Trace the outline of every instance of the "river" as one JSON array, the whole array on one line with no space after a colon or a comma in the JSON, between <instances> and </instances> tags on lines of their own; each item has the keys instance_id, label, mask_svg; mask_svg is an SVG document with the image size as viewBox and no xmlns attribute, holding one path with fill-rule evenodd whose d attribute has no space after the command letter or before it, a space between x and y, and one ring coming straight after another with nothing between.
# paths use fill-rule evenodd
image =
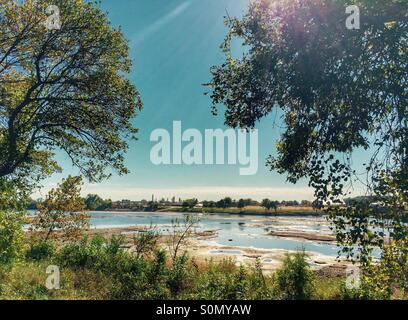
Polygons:
<instances>
[{"instance_id":1,"label":"river","mask_svg":"<svg viewBox=\"0 0 408 320\"><path fill-rule=\"evenodd\" d=\"M333 257L338 255L338 247L332 242L329 243L297 239L290 239L266 235L271 231L281 231L302 232L324 234L330 234L331 232L327 223L323 217L306 216L298 217L270 217L247 215L212 214L208 215L199 215L198 227L199 231L211 230L217 230L217 235L212 240L222 246L249 247L257 249L272 249L295 250L303 248L307 251ZM134 212L130 213L112 212L90 212L91 220L90 219L91 228L113 228L137 226L156 226L159 231L163 233L168 232L171 227L173 221L179 220L181 223L184 219L185 215L181 213L146 213Z\"/></svg>"}]
</instances>

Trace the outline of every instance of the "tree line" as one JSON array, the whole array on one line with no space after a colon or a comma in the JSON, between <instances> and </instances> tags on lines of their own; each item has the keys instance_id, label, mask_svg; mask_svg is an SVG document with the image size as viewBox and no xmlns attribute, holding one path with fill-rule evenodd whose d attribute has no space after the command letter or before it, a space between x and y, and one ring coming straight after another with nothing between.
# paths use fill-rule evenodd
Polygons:
<instances>
[{"instance_id":1,"label":"tree line","mask_svg":"<svg viewBox=\"0 0 408 320\"><path fill-rule=\"evenodd\" d=\"M99 196L100 195L94 194L89 194L84 198L82 198L84 205L85 210L94 211L101 211L109 209L111 209L113 205L113 203L111 199L104 199ZM41 199L33 200L35 199L29 199L27 207L28 210L37 210L39 205L44 201Z\"/></svg>"}]
</instances>

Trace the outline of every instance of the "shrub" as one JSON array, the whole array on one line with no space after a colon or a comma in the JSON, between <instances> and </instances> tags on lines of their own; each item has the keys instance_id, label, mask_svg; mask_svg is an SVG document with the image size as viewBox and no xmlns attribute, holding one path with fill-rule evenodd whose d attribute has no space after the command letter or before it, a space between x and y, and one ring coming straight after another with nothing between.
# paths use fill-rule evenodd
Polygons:
<instances>
[{"instance_id":1,"label":"shrub","mask_svg":"<svg viewBox=\"0 0 408 320\"><path fill-rule=\"evenodd\" d=\"M0 265L10 265L15 262L19 260L23 256L24 250L24 232L22 228L23 220L23 214L18 213L11 211L0 211Z\"/></svg>"},{"instance_id":2,"label":"shrub","mask_svg":"<svg viewBox=\"0 0 408 320\"><path fill-rule=\"evenodd\" d=\"M89 217L85 210L84 202L80 194L82 183L82 177L76 177L68 176L67 179L63 179L62 183L55 189L50 190L44 201L38 204L38 213L35 217L31 225L31 229L44 237L44 240L48 240L52 236L58 231L60 237L68 239L78 239L81 235L89 226Z\"/></svg>"},{"instance_id":3,"label":"shrub","mask_svg":"<svg viewBox=\"0 0 408 320\"><path fill-rule=\"evenodd\" d=\"M287 255L281 268L276 273L277 296L286 300L303 300L312 298L314 277L306 260L307 255L303 251Z\"/></svg>"},{"instance_id":4,"label":"shrub","mask_svg":"<svg viewBox=\"0 0 408 320\"><path fill-rule=\"evenodd\" d=\"M176 258L171 268L170 267L167 283L171 292L175 296L183 290L186 285L188 281L189 274L188 269L188 257L186 253L184 253L180 256L176 257Z\"/></svg>"},{"instance_id":5,"label":"shrub","mask_svg":"<svg viewBox=\"0 0 408 320\"><path fill-rule=\"evenodd\" d=\"M39 240L41 241L31 243L29 248L26 253L26 258L29 260L45 260L53 257L56 251L56 247L53 241L45 241Z\"/></svg>"},{"instance_id":6,"label":"shrub","mask_svg":"<svg viewBox=\"0 0 408 320\"><path fill-rule=\"evenodd\" d=\"M94 236L90 241L86 236L78 242L72 242L63 247L60 252L58 256L58 260L61 266L65 267L69 267L73 269L80 269L88 267L89 268L99 270L104 264L107 246L104 238L98 236Z\"/></svg>"},{"instance_id":7,"label":"shrub","mask_svg":"<svg viewBox=\"0 0 408 320\"><path fill-rule=\"evenodd\" d=\"M204 270L196 270L196 278L193 279L195 288L193 293L185 297L191 299L224 300L263 299L270 298L270 291L268 288L270 278L263 276L259 260L252 268L247 268L243 266L237 267L234 261L230 259L225 259L218 263L215 263L211 261L206 265Z\"/></svg>"},{"instance_id":8,"label":"shrub","mask_svg":"<svg viewBox=\"0 0 408 320\"><path fill-rule=\"evenodd\" d=\"M140 231L134 236L133 240L135 249L135 253L137 257L143 256L148 254L154 251L157 246L158 236L159 238L159 233L154 229L150 228L150 229Z\"/></svg>"},{"instance_id":9,"label":"shrub","mask_svg":"<svg viewBox=\"0 0 408 320\"><path fill-rule=\"evenodd\" d=\"M170 298L170 291L167 286L166 282L168 275L168 269L166 265L167 259L165 251L161 250L155 250L153 260L147 260L146 258L133 256L129 254L125 255L118 263L119 271L114 274L115 282L116 284L113 290L112 296L116 299L142 300L160 299L158 300Z\"/></svg>"},{"instance_id":10,"label":"shrub","mask_svg":"<svg viewBox=\"0 0 408 320\"><path fill-rule=\"evenodd\" d=\"M78 242L71 242L62 248L58 256L58 260L61 266L76 269L81 269L88 268L100 272L105 272L108 274L113 274L117 272L119 267L123 267L130 258L128 253L126 255L123 249L124 240L124 236L113 236L108 240L100 236L96 236L92 238L85 237Z\"/></svg>"},{"instance_id":11,"label":"shrub","mask_svg":"<svg viewBox=\"0 0 408 320\"><path fill-rule=\"evenodd\" d=\"M247 286L245 296L244 294L245 299L265 299L271 297L271 293L268 287L268 281L270 278L265 277L262 270L262 265L261 261L257 258L255 265L249 270L251 271L248 275L247 279L248 284Z\"/></svg>"}]
</instances>

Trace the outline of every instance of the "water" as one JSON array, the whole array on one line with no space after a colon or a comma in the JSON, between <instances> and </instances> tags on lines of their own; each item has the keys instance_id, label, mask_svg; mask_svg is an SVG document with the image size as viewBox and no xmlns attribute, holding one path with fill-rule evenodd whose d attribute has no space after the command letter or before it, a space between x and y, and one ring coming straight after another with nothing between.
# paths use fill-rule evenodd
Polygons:
<instances>
[{"instance_id":1,"label":"water","mask_svg":"<svg viewBox=\"0 0 408 320\"><path fill-rule=\"evenodd\" d=\"M240 250L236 250L222 249L219 249L215 250L210 250L209 253L214 254L239 254L237 255L244 253Z\"/></svg>"},{"instance_id":2,"label":"water","mask_svg":"<svg viewBox=\"0 0 408 320\"><path fill-rule=\"evenodd\" d=\"M329 232L328 226L315 222L316 218L312 217L308 218L303 217L299 218L294 217L277 221L264 221L262 216L257 217L241 215L237 216L217 214L211 215L200 215L199 230L203 231L208 230L217 230L218 234L215 238L211 240L221 245L249 247L261 249L274 249L295 250L303 248L307 251L314 252L330 256L337 256L338 250L335 244L329 243L324 243L302 240L293 240L269 236L265 234L272 230L283 231L287 230L308 232L327 233ZM91 219L90 221L91 227L98 228L109 228L156 225L159 230L164 233L168 230L173 221L177 219L182 222L185 215L178 213L130 213L90 212ZM305 219L310 221L305 225Z\"/></svg>"}]
</instances>

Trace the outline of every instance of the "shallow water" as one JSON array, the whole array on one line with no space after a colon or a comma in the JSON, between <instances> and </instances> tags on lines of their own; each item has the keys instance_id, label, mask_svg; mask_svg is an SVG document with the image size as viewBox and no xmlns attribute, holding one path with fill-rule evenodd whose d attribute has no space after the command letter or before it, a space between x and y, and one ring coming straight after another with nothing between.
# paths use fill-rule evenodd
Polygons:
<instances>
[{"instance_id":1,"label":"shallow water","mask_svg":"<svg viewBox=\"0 0 408 320\"><path fill-rule=\"evenodd\" d=\"M315 217L305 217L299 218L297 217L281 219L284 221L261 221L265 217L259 216L249 216L242 215L236 216L217 214L210 215L199 215L200 220L198 226L200 231L217 229L218 235L212 240L221 245L251 247L261 249L272 249L295 250L303 248L307 251L315 252L326 255L333 256L337 256L338 248L333 244L321 243L303 240L295 240L273 237L265 235L268 231L275 230L281 230L304 231L320 233L327 233L329 229L326 225L320 225ZM108 228L138 226L146 226L155 225L161 232L166 233L171 225L176 219L182 222L185 215L181 213L127 213L91 212L91 227L98 228ZM305 219L310 221L305 225Z\"/></svg>"}]
</instances>

